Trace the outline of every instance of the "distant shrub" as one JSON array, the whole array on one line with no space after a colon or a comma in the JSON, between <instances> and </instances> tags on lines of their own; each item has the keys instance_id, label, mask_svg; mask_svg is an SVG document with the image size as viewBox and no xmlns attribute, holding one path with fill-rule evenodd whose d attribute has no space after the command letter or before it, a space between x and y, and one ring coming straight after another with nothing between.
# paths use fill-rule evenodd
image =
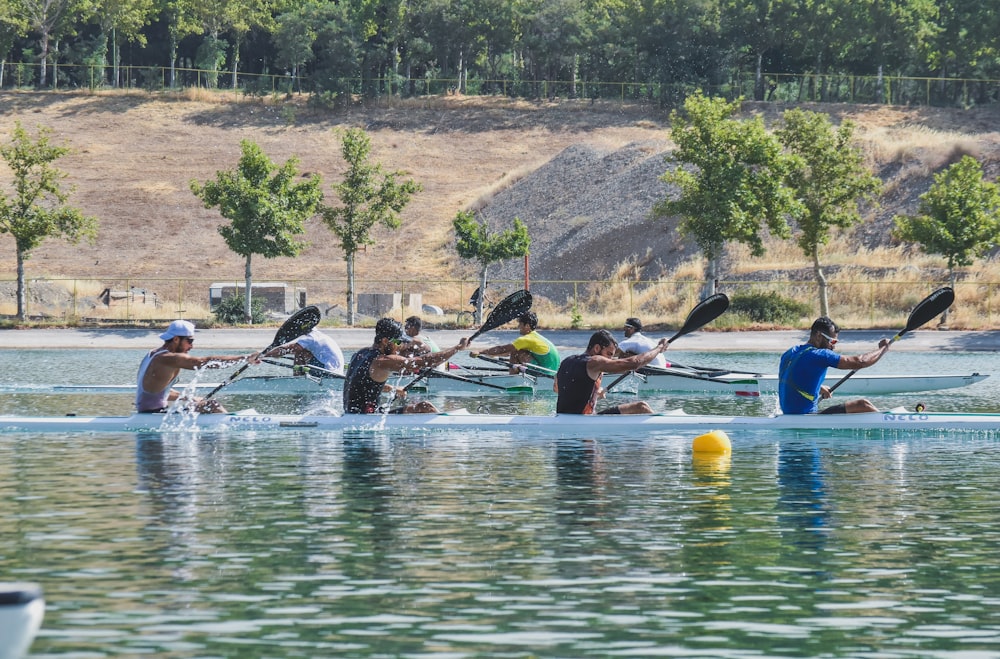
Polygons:
<instances>
[{"instance_id":1,"label":"distant shrub","mask_svg":"<svg viewBox=\"0 0 1000 659\"><path fill-rule=\"evenodd\" d=\"M223 298L213 312L218 323L235 325L244 323L244 310L245 300L243 294L239 294ZM251 319L254 324L260 324L266 322L267 318L263 306L263 301L259 298L251 298Z\"/></svg>"},{"instance_id":2,"label":"distant shrub","mask_svg":"<svg viewBox=\"0 0 1000 659\"><path fill-rule=\"evenodd\" d=\"M802 317L809 315L812 309L810 305L784 297L772 291L765 293L758 292L735 294L730 299L730 311L743 317L753 322L786 325L796 324Z\"/></svg>"}]
</instances>

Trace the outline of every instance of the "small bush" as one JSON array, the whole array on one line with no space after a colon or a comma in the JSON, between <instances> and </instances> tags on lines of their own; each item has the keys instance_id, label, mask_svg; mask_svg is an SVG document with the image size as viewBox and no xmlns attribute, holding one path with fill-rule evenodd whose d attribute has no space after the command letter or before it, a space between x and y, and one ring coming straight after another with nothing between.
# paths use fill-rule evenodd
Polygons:
<instances>
[{"instance_id":1,"label":"small bush","mask_svg":"<svg viewBox=\"0 0 1000 659\"><path fill-rule=\"evenodd\" d=\"M811 306L807 304L783 297L775 292L760 293L760 292L735 294L730 300L730 311L743 317L753 322L786 325L796 324L801 318L810 314Z\"/></svg>"},{"instance_id":2,"label":"small bush","mask_svg":"<svg viewBox=\"0 0 1000 659\"><path fill-rule=\"evenodd\" d=\"M244 310L245 300L243 294L233 295L234 296L225 297L215 309L213 313L219 323L235 325L244 323ZM258 298L251 298L251 318L253 324L261 324L267 321L263 306L263 301Z\"/></svg>"}]
</instances>

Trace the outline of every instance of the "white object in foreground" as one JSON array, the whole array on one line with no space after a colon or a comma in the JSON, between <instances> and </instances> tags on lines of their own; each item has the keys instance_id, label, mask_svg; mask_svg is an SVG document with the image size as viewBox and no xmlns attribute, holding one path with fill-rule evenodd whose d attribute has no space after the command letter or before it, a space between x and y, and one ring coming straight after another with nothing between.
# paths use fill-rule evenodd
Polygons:
<instances>
[{"instance_id":1,"label":"white object in foreground","mask_svg":"<svg viewBox=\"0 0 1000 659\"><path fill-rule=\"evenodd\" d=\"M36 584L22 583L0 583L0 659L18 659L25 655L40 627L44 614L45 605L40 587Z\"/></svg>"}]
</instances>

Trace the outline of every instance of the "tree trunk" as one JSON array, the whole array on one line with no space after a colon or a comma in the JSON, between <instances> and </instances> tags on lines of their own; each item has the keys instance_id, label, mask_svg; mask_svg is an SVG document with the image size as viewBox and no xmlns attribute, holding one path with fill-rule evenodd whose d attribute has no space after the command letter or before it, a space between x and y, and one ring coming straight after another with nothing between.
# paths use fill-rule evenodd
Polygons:
<instances>
[{"instance_id":1,"label":"tree trunk","mask_svg":"<svg viewBox=\"0 0 1000 659\"><path fill-rule=\"evenodd\" d=\"M244 321L249 324L252 324L251 300L252 296L252 284L251 255L247 253L245 265L245 289L244 312Z\"/></svg>"},{"instance_id":2,"label":"tree trunk","mask_svg":"<svg viewBox=\"0 0 1000 659\"><path fill-rule=\"evenodd\" d=\"M580 59L578 54L574 54L572 60L572 66L571 85L570 98L576 99L578 95L577 89L580 64L578 59Z\"/></svg>"},{"instance_id":3,"label":"tree trunk","mask_svg":"<svg viewBox=\"0 0 1000 659\"><path fill-rule=\"evenodd\" d=\"M354 254L347 254L346 258L347 270L347 325L353 327L355 323L355 306L354 293L355 283Z\"/></svg>"},{"instance_id":4,"label":"tree trunk","mask_svg":"<svg viewBox=\"0 0 1000 659\"><path fill-rule=\"evenodd\" d=\"M18 248L17 253L17 316L19 320L26 321L27 306L26 295L26 285L24 273L24 253Z\"/></svg>"},{"instance_id":5,"label":"tree trunk","mask_svg":"<svg viewBox=\"0 0 1000 659\"><path fill-rule=\"evenodd\" d=\"M176 82L176 65L178 42L176 36L171 32L169 43L170 57L170 66L169 85L170 89L174 89Z\"/></svg>"},{"instance_id":6,"label":"tree trunk","mask_svg":"<svg viewBox=\"0 0 1000 659\"><path fill-rule=\"evenodd\" d=\"M233 60L232 75L231 86L234 91L238 89L238 66L239 64L240 38L234 39Z\"/></svg>"},{"instance_id":7,"label":"tree trunk","mask_svg":"<svg viewBox=\"0 0 1000 659\"><path fill-rule=\"evenodd\" d=\"M478 327L483 323L483 311L486 294L488 265L483 265L480 274L480 284L479 289L480 293L475 310L475 323Z\"/></svg>"},{"instance_id":8,"label":"tree trunk","mask_svg":"<svg viewBox=\"0 0 1000 659\"><path fill-rule=\"evenodd\" d=\"M53 56L53 62L52 85L53 89L57 89L58 85L58 61L60 41L56 40L54 49L50 52Z\"/></svg>"},{"instance_id":9,"label":"tree trunk","mask_svg":"<svg viewBox=\"0 0 1000 659\"><path fill-rule=\"evenodd\" d=\"M879 62L877 69L877 78L876 87L878 98L878 103L885 103L884 79L883 74L883 65Z\"/></svg>"},{"instance_id":10,"label":"tree trunk","mask_svg":"<svg viewBox=\"0 0 1000 659\"><path fill-rule=\"evenodd\" d=\"M49 53L49 34L47 30L41 33L40 44L40 50L41 50L39 58L40 62L39 87L43 89L46 85L47 79L47 61Z\"/></svg>"},{"instance_id":11,"label":"tree trunk","mask_svg":"<svg viewBox=\"0 0 1000 659\"><path fill-rule=\"evenodd\" d=\"M820 316L829 317L828 292L828 283L818 259L818 253L814 252L813 256L814 272L818 287L820 312Z\"/></svg>"},{"instance_id":12,"label":"tree trunk","mask_svg":"<svg viewBox=\"0 0 1000 659\"><path fill-rule=\"evenodd\" d=\"M762 71L762 52L758 52L756 56L755 72L754 93L755 100L760 101L764 101L764 83Z\"/></svg>"},{"instance_id":13,"label":"tree trunk","mask_svg":"<svg viewBox=\"0 0 1000 659\"><path fill-rule=\"evenodd\" d=\"M703 292L703 297L706 298L716 293L717 285L718 262L716 258L710 258L707 263L706 278L705 286Z\"/></svg>"},{"instance_id":14,"label":"tree trunk","mask_svg":"<svg viewBox=\"0 0 1000 659\"><path fill-rule=\"evenodd\" d=\"M111 40L112 68L113 72L112 87L116 89L120 86L120 54L117 39L117 31L115 27L112 30Z\"/></svg>"}]
</instances>

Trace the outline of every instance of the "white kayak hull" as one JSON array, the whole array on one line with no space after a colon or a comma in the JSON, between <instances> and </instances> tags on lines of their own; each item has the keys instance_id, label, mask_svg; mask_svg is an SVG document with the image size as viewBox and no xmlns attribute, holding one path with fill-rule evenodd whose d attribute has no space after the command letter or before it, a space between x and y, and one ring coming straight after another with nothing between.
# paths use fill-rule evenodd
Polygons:
<instances>
[{"instance_id":1,"label":"white kayak hull","mask_svg":"<svg viewBox=\"0 0 1000 659\"><path fill-rule=\"evenodd\" d=\"M750 377L746 374L733 373L714 377L702 376L694 377L675 374L651 374L643 381L634 376L628 377L613 389L611 393L626 394L647 394L669 392L712 393L754 397L764 394L775 394L777 390L777 375L761 375ZM535 382L521 375L489 374L476 376L462 375L467 381L437 376L427 377L409 390L413 393L448 395L524 394L552 394L551 379L540 378ZM982 381L990 376L974 373L965 375L854 375L838 388L838 395L864 396L932 391L965 387ZM341 392L342 380L331 378L320 379L289 376L252 376L239 379L222 390L229 395L303 395ZM67 394L89 393L134 394L134 385L59 385L26 389L25 393L32 391ZM218 383L204 383L196 386L198 392L211 391ZM826 379L828 387L838 381L843 375ZM400 385L405 386L409 380L401 379Z\"/></svg>"},{"instance_id":2,"label":"white kayak hull","mask_svg":"<svg viewBox=\"0 0 1000 659\"><path fill-rule=\"evenodd\" d=\"M765 417L710 415L689 415L679 411L650 415L516 415L472 414L464 409L440 414L326 416L263 414L250 411L231 414L205 415L184 419L178 415L136 414L129 416L88 417L76 416L50 417L0 416L0 432L84 432L88 433L129 432L167 433L205 430L222 432L267 431L284 429L305 430L355 430L514 429L563 435L577 435L581 432L593 433L696 430L825 431L990 431L1000 430L1000 414L918 413L899 410L875 413L832 415L784 415Z\"/></svg>"},{"instance_id":3,"label":"white kayak hull","mask_svg":"<svg viewBox=\"0 0 1000 659\"><path fill-rule=\"evenodd\" d=\"M19 583L0 583L0 659L18 659L26 655L31 644L41 625L44 614L45 605L40 587L35 584Z\"/></svg>"}]
</instances>

